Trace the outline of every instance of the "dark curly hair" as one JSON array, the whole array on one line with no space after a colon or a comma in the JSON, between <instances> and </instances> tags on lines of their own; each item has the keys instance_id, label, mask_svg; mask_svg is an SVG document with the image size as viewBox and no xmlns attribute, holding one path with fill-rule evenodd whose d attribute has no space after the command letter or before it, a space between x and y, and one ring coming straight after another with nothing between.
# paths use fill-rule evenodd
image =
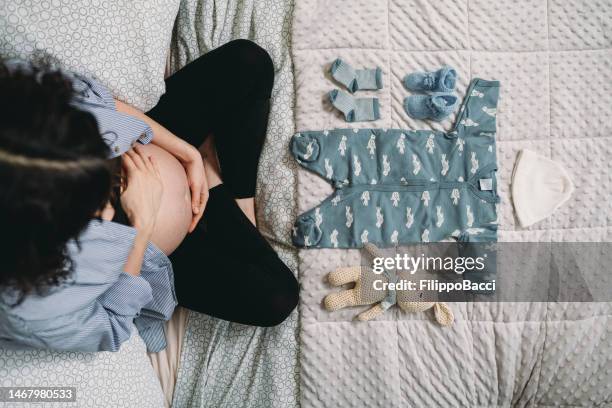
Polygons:
<instances>
[{"instance_id":1,"label":"dark curly hair","mask_svg":"<svg viewBox=\"0 0 612 408\"><path fill-rule=\"evenodd\" d=\"M111 192L112 173L107 160L108 148L101 137L94 116L70 104L76 94L71 81L59 71L40 65L29 65L16 68L0 60L0 227L0 247L3 263L0 273L0 288L16 290L20 299L32 292L41 293L53 286L60 284L74 269L67 251L67 242L77 236L105 205Z\"/></svg>"}]
</instances>

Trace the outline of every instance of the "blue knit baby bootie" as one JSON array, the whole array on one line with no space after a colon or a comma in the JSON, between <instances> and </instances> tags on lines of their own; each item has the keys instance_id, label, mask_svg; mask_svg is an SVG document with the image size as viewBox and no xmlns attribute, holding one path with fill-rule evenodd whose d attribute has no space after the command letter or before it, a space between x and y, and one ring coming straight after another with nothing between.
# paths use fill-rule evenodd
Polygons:
<instances>
[{"instance_id":1,"label":"blue knit baby bootie","mask_svg":"<svg viewBox=\"0 0 612 408\"><path fill-rule=\"evenodd\" d=\"M458 105L458 98L454 94L444 93L433 93L429 95L412 95L405 99L404 104L404 108L408 115L416 119L431 119L435 121L441 121L452 113Z\"/></svg>"},{"instance_id":2,"label":"blue knit baby bootie","mask_svg":"<svg viewBox=\"0 0 612 408\"><path fill-rule=\"evenodd\" d=\"M407 75L404 79L404 85L408 90L420 92L452 92L455 88L457 76L457 71L453 68L448 66L444 66L435 72L418 72Z\"/></svg>"}]
</instances>

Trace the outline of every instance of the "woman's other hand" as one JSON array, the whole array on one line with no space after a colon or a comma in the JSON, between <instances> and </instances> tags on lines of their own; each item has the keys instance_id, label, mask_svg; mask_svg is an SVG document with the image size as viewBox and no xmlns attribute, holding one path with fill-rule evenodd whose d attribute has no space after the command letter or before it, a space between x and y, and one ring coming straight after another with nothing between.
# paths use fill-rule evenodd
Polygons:
<instances>
[{"instance_id":1,"label":"woman's other hand","mask_svg":"<svg viewBox=\"0 0 612 408\"><path fill-rule=\"evenodd\" d=\"M192 222L189 228L190 233L193 231L203 215L204 211L209 195L209 189L203 159L199 151L195 148L191 148L186 160L181 161L185 169L191 194L191 204L193 216Z\"/></svg>"},{"instance_id":2,"label":"woman's other hand","mask_svg":"<svg viewBox=\"0 0 612 408\"><path fill-rule=\"evenodd\" d=\"M185 170L187 177L191 194L192 222L189 228L189 232L193 231L203 215L204 209L209 196L207 179L204 168L203 159L198 149L176 136L159 124L137 109L116 99L116 107L119 112L125 113L140 119L149 125L153 131L154 136L151 142L169 152L181 162Z\"/></svg>"},{"instance_id":3,"label":"woman's other hand","mask_svg":"<svg viewBox=\"0 0 612 408\"><path fill-rule=\"evenodd\" d=\"M144 154L138 145L134 148L129 150L122 157L123 167L127 176L127 186L121 195L121 204L128 218L133 226L138 230L150 236L153 232L163 193L163 186L158 166L153 158Z\"/></svg>"}]
</instances>

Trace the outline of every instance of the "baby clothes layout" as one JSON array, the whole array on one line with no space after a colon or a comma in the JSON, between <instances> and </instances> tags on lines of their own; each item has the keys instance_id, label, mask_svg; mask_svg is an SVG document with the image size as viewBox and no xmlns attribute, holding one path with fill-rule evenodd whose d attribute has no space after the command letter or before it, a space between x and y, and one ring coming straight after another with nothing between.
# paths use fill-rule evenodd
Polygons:
<instances>
[{"instance_id":1,"label":"baby clothes layout","mask_svg":"<svg viewBox=\"0 0 612 408\"><path fill-rule=\"evenodd\" d=\"M337 190L318 206L300 215L295 223L292 234L293 243L298 247L317 248L359 248L369 242L383 247L420 242L435 242L453 238L465 242L497 241L497 166L495 141L497 104L500 82L472 79L453 130L447 133L429 130L373 129L336 129L327 131L307 131L294 134L291 144L292 153L301 165L329 180Z\"/></svg>"}]
</instances>

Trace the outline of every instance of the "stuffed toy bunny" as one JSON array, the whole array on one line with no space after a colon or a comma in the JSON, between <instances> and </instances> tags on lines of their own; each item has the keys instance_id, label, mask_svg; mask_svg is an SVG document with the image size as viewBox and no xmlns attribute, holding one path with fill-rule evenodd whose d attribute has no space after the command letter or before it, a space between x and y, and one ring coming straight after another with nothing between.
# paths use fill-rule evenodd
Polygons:
<instances>
[{"instance_id":1,"label":"stuffed toy bunny","mask_svg":"<svg viewBox=\"0 0 612 408\"><path fill-rule=\"evenodd\" d=\"M422 294L418 292L406 290L378 290L373 287L374 281L379 280L383 283L398 282L398 276L391 271L385 270L384 274L377 274L368 266L353 266L351 267L342 267L328 274L328 281L333 286L339 286L354 282L354 288L330 294L325 297L324 304L327 310L332 311L351 306L373 305L371 308L359 314L356 318L361 321L367 321L373 319L383 313L396 303L404 312L422 312L433 307L435 317L438 323L444 326L452 325L454 318L452 311L445 303L420 301ZM368 253L374 257L385 257L373 244L368 244L364 247Z\"/></svg>"}]
</instances>

